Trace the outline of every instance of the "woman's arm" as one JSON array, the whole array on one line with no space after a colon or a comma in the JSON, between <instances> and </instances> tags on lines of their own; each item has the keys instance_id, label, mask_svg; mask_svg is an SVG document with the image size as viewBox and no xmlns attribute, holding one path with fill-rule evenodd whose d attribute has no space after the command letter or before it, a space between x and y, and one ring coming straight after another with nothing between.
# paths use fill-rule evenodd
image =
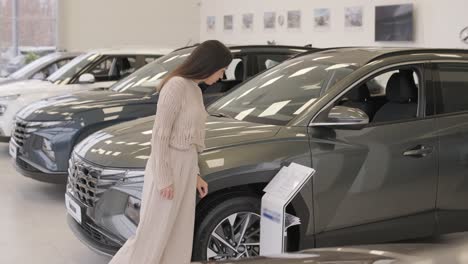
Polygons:
<instances>
[{"instance_id":1,"label":"woman's arm","mask_svg":"<svg viewBox=\"0 0 468 264\"><path fill-rule=\"evenodd\" d=\"M172 78L166 83L159 96L155 121L153 129L152 142L153 172L155 173L157 188L161 190L173 184L173 177L170 164L169 149L169 144L172 132L173 126L182 105L184 96L184 83L178 78Z\"/></svg>"}]
</instances>

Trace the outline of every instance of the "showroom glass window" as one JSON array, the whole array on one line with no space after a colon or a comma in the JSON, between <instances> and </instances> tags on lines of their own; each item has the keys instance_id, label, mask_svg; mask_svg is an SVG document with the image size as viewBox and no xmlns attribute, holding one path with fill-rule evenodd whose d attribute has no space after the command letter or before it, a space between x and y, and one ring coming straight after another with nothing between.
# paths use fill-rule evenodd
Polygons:
<instances>
[{"instance_id":1,"label":"showroom glass window","mask_svg":"<svg viewBox=\"0 0 468 264\"><path fill-rule=\"evenodd\" d=\"M436 79L435 84L436 92L435 96L436 100L436 114L451 114L461 112L468 112L468 64L459 63L459 64L452 63L454 64L440 64L436 65L435 78Z\"/></svg>"},{"instance_id":2,"label":"showroom glass window","mask_svg":"<svg viewBox=\"0 0 468 264\"><path fill-rule=\"evenodd\" d=\"M324 91L331 87L337 82L355 70L355 66L347 63L339 64L328 61L319 57L311 56L306 58L298 58L290 60L262 73L219 100L209 107L208 111L211 113L222 113L238 120L276 125L285 125L296 116L300 114L316 101Z\"/></svg>"},{"instance_id":3,"label":"showroom glass window","mask_svg":"<svg viewBox=\"0 0 468 264\"><path fill-rule=\"evenodd\" d=\"M0 74L6 76L19 69L35 58L40 57L56 50L57 28L57 0L2 0L0 3ZM15 43L13 35L17 36Z\"/></svg>"}]
</instances>

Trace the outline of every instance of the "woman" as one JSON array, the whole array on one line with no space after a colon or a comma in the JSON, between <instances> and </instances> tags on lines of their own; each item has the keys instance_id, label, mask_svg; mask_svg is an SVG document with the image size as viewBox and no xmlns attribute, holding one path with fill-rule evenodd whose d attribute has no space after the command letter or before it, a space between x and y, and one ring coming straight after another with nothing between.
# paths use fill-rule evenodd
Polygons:
<instances>
[{"instance_id":1,"label":"woman","mask_svg":"<svg viewBox=\"0 0 468 264\"><path fill-rule=\"evenodd\" d=\"M210 40L199 45L192 53L185 62L164 79L161 86L155 122L152 133L152 151L146 167L140 221L135 236L129 239L114 257L109 264L185 264L190 263L194 230L196 189L201 199L208 194L208 185L200 176L198 166L198 153L204 149L205 125L207 114L203 102L202 92L198 85L203 82L210 86L222 78L226 68L232 60L232 54L220 41Z\"/></svg>"}]
</instances>

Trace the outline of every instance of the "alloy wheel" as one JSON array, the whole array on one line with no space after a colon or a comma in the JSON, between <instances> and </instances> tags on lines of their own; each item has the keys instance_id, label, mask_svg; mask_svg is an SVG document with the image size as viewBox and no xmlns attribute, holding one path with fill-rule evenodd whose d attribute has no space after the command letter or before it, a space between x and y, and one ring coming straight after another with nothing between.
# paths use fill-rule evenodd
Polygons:
<instances>
[{"instance_id":1,"label":"alloy wheel","mask_svg":"<svg viewBox=\"0 0 468 264\"><path fill-rule=\"evenodd\" d=\"M260 217L258 214L250 212L239 212L231 215L222 220L211 233L207 248L207 256L208 260L216 260L237 259L249 257L259 256L260 250Z\"/></svg>"}]
</instances>

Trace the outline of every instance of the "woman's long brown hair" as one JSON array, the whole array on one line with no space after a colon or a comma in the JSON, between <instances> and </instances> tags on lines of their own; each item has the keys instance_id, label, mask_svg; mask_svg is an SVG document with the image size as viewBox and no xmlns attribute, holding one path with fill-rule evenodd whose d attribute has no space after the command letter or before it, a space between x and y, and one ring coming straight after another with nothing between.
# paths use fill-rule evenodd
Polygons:
<instances>
[{"instance_id":1,"label":"woman's long brown hair","mask_svg":"<svg viewBox=\"0 0 468 264\"><path fill-rule=\"evenodd\" d=\"M207 78L219 70L228 66L231 62L233 58L229 49L219 41L215 40L208 40L199 45L191 54L184 63L179 66L172 72L165 77L158 88L159 92L163 88L167 81L173 77L178 76L189 79L196 80L202 80Z\"/></svg>"}]
</instances>

